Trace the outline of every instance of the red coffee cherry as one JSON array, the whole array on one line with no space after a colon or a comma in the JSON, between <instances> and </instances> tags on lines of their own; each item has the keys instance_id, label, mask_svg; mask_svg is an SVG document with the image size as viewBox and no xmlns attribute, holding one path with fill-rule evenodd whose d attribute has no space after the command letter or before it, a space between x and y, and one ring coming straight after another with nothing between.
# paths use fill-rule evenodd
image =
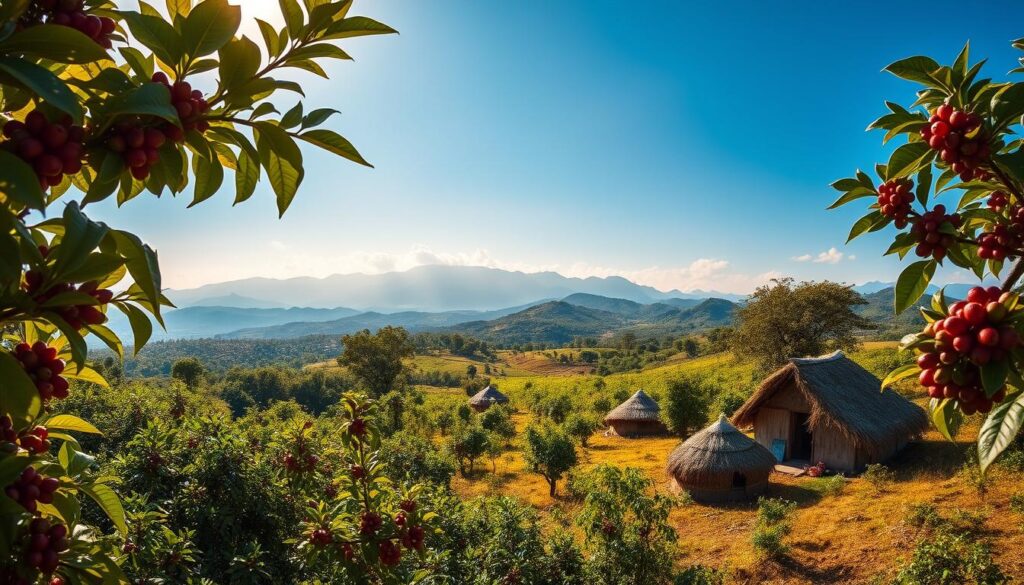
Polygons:
<instances>
[{"instance_id":1,"label":"red coffee cherry","mask_svg":"<svg viewBox=\"0 0 1024 585\"><path fill-rule=\"evenodd\" d=\"M80 127L72 125L71 117L64 117L53 123L39 110L34 110L27 115L25 121L12 120L5 122L1 133L5 139L0 144L1 148L16 155L31 166L39 179L40 185L44 190L61 183L65 175L72 175L78 173L82 166L84 130Z\"/></svg>"},{"instance_id":2,"label":"red coffee cherry","mask_svg":"<svg viewBox=\"0 0 1024 585\"><path fill-rule=\"evenodd\" d=\"M981 179L985 176L985 172L981 167L988 164L991 154L990 139L981 117L973 113L956 109L948 104L942 104L935 109L927 124L920 131L921 138L934 150L938 151L940 160L948 165L965 181Z\"/></svg>"}]
</instances>

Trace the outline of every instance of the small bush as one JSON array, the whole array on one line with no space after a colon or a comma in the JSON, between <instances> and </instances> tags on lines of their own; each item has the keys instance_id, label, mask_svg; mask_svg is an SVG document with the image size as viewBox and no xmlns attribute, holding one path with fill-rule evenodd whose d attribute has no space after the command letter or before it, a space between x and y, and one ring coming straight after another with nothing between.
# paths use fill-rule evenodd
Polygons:
<instances>
[{"instance_id":1,"label":"small bush","mask_svg":"<svg viewBox=\"0 0 1024 585\"><path fill-rule=\"evenodd\" d=\"M844 490L846 483L846 479L841 475L834 475L828 477L818 478L814 483L811 488L818 492L823 496L838 496Z\"/></svg>"},{"instance_id":2,"label":"small bush","mask_svg":"<svg viewBox=\"0 0 1024 585\"><path fill-rule=\"evenodd\" d=\"M1016 492L1010 499L1010 507L1011 511L1021 514L1024 514L1024 492Z\"/></svg>"},{"instance_id":3,"label":"small bush","mask_svg":"<svg viewBox=\"0 0 1024 585\"><path fill-rule=\"evenodd\" d=\"M725 581L723 573L719 570L701 565L694 565L685 569L675 576L673 581L673 585L723 585Z\"/></svg>"},{"instance_id":4,"label":"small bush","mask_svg":"<svg viewBox=\"0 0 1024 585\"><path fill-rule=\"evenodd\" d=\"M951 585L963 583L969 583L981 585L996 585L1005 583L1009 580L993 559L989 547L969 534L958 533L949 529L940 529L933 534L921 539L916 545L912 558L900 571L894 581L894 585L915 585L920 584Z\"/></svg>"},{"instance_id":5,"label":"small bush","mask_svg":"<svg viewBox=\"0 0 1024 585\"><path fill-rule=\"evenodd\" d=\"M887 467L881 464L869 464L864 472L861 476L878 492L883 492L888 490L895 481L895 473Z\"/></svg>"},{"instance_id":6,"label":"small bush","mask_svg":"<svg viewBox=\"0 0 1024 585\"><path fill-rule=\"evenodd\" d=\"M915 503L910 505L907 513L904 519L906 523L919 528L934 528L940 525L943 521L936 508L933 504L927 503Z\"/></svg>"},{"instance_id":7,"label":"small bush","mask_svg":"<svg viewBox=\"0 0 1024 585\"><path fill-rule=\"evenodd\" d=\"M791 529L789 517L796 508L796 503L778 498L762 498L758 500L759 507L757 515L757 522L752 537L752 544L759 555L766 558L777 558L786 554L788 547L783 541Z\"/></svg>"}]
</instances>

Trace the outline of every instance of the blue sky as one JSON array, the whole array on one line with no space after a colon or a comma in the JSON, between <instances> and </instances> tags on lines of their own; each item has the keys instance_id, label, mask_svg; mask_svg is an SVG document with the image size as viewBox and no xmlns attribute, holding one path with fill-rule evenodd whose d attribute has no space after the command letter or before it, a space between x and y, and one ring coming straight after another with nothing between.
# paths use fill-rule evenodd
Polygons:
<instances>
[{"instance_id":1,"label":"blue sky","mask_svg":"<svg viewBox=\"0 0 1024 585\"><path fill-rule=\"evenodd\" d=\"M330 125L350 139L377 168L366 169L306 148L306 181L287 215L278 221L271 190L264 184L250 202L232 208L229 190L190 210L188 197L140 197L119 210L105 202L91 212L101 220L139 232L160 251L167 286L178 288L249 276L281 277L401 269L424 263L477 264L530 271L550 269L574 276L619 274L656 287L744 292L773 275L846 281L895 280L899 263L880 257L888 241L880 234L843 246L848 229L864 208L824 211L834 196L828 183L887 158L879 135L862 131L884 109L883 99L911 103L914 87L879 71L888 63L912 54L927 54L948 63L969 38L975 58L988 57L987 74L1001 79L1016 63L1009 41L1024 34L1024 4L1007 0L981 2L699 2L653 1L631 4L597 0L526 3L470 1L356 0L354 11L393 25L402 35L354 40L343 44L356 61L330 64L331 81L303 78L309 107L335 107L343 112ZM244 13L273 18L277 1L244 0ZM288 94L278 100L283 109L296 101ZM967 280L950 272L945 279Z\"/></svg>"}]
</instances>

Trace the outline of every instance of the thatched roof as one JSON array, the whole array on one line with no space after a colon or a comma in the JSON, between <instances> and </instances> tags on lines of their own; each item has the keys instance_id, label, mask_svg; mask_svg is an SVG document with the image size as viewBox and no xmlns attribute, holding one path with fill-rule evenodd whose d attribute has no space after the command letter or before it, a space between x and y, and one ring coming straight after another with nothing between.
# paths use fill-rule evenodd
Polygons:
<instances>
[{"instance_id":1,"label":"thatched roof","mask_svg":"<svg viewBox=\"0 0 1024 585\"><path fill-rule=\"evenodd\" d=\"M489 385L468 399L471 405L479 405L499 403L500 404L508 403L509 401L508 397L498 391L495 387Z\"/></svg>"},{"instance_id":2,"label":"thatched roof","mask_svg":"<svg viewBox=\"0 0 1024 585\"><path fill-rule=\"evenodd\" d=\"M681 483L689 485L699 485L722 475L731 475L735 472L747 474L758 472L769 473L774 467L776 460L770 451L753 439L744 434L731 424L723 413L717 422L694 434L673 451L668 460L667 471Z\"/></svg>"},{"instance_id":3,"label":"thatched roof","mask_svg":"<svg viewBox=\"0 0 1024 585\"><path fill-rule=\"evenodd\" d=\"M642 390L638 390L636 393L608 413L604 420L607 423L613 421L660 421L660 408L654 400Z\"/></svg>"},{"instance_id":4,"label":"thatched roof","mask_svg":"<svg viewBox=\"0 0 1024 585\"><path fill-rule=\"evenodd\" d=\"M733 423L742 428L752 425L757 412L775 393L792 385L803 395L810 407L809 427L811 431L827 428L836 429L856 445L872 454L884 452L887 444L919 435L928 428L928 420L925 411L888 387L881 391L881 380L838 351L823 357L794 359L766 379L750 398L732 417Z\"/></svg>"}]
</instances>

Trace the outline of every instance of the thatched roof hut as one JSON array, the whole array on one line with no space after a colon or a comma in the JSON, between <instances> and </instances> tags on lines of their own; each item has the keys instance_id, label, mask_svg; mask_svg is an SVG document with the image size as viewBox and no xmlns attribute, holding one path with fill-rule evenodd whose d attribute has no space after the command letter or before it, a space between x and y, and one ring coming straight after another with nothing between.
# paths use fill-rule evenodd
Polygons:
<instances>
[{"instance_id":1,"label":"thatched roof hut","mask_svg":"<svg viewBox=\"0 0 1024 585\"><path fill-rule=\"evenodd\" d=\"M891 389L882 389L878 378L845 356L841 351L823 357L794 359L766 379L750 398L733 416L732 422L740 428L753 427L756 440L783 460L823 462L831 469L850 472L860 470L868 464L885 460L927 429L928 419L923 410Z\"/></svg>"},{"instance_id":2,"label":"thatched roof hut","mask_svg":"<svg viewBox=\"0 0 1024 585\"><path fill-rule=\"evenodd\" d=\"M717 422L694 434L673 451L668 460L667 471L679 488L688 491L695 500L707 502L720 502L750 499L764 492L768 484L768 478L777 461L770 451L729 423L724 413Z\"/></svg>"},{"instance_id":3,"label":"thatched roof hut","mask_svg":"<svg viewBox=\"0 0 1024 585\"><path fill-rule=\"evenodd\" d=\"M508 397L501 393L493 385L489 385L478 392L469 399L469 405L478 412L482 412L486 410L494 404L507 404L509 401Z\"/></svg>"},{"instance_id":4,"label":"thatched roof hut","mask_svg":"<svg viewBox=\"0 0 1024 585\"><path fill-rule=\"evenodd\" d=\"M638 390L629 398L606 415L604 422L615 434L626 437L661 434L665 433L665 427L660 418L660 408L654 400L642 390Z\"/></svg>"}]
</instances>

